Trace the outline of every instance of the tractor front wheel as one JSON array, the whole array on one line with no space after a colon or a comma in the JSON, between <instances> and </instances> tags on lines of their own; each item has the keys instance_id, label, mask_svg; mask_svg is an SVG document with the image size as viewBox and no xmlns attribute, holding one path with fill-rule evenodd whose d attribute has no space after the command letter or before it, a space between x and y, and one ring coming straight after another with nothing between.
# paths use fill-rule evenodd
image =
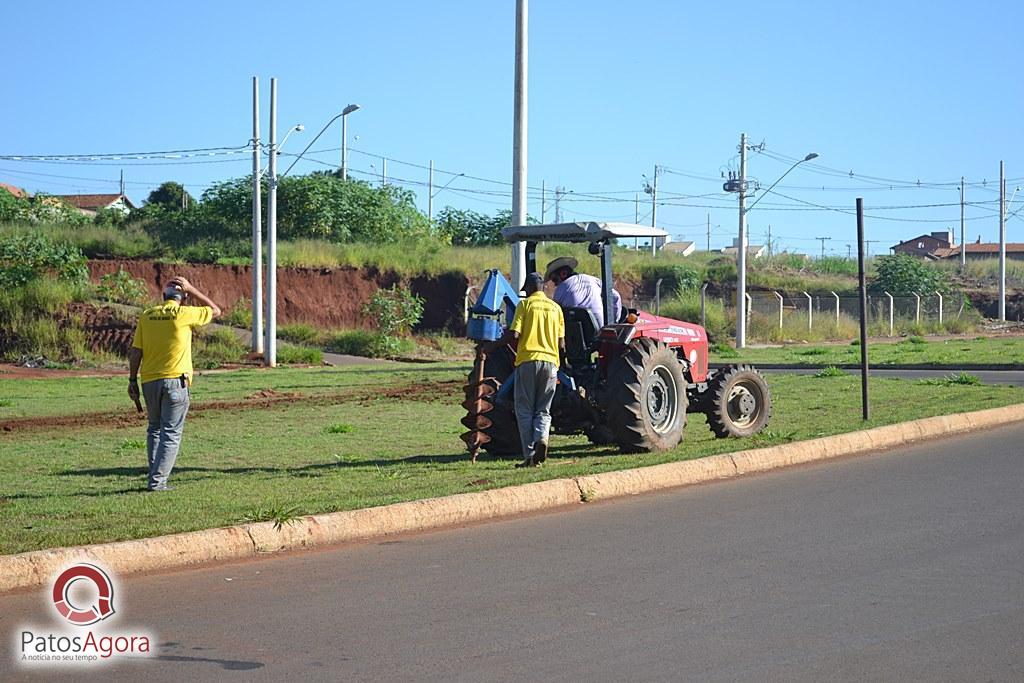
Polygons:
<instances>
[{"instance_id":1,"label":"tractor front wheel","mask_svg":"<svg viewBox=\"0 0 1024 683\"><path fill-rule=\"evenodd\" d=\"M710 427L718 438L751 436L761 431L769 422L772 412L772 403L768 386L763 376L750 365L739 365L722 368L710 380L703 398L703 406Z\"/></svg>"},{"instance_id":2,"label":"tractor front wheel","mask_svg":"<svg viewBox=\"0 0 1024 683\"><path fill-rule=\"evenodd\" d=\"M672 349L649 338L641 338L633 342L609 372L605 402L608 426L615 442L623 452L640 452L668 450L679 444L682 439L686 416L687 398L681 363Z\"/></svg>"}]
</instances>

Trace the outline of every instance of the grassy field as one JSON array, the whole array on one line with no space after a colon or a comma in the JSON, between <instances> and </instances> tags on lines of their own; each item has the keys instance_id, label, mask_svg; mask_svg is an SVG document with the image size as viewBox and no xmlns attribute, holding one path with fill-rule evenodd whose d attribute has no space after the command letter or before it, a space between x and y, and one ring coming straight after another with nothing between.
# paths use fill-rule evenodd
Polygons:
<instances>
[{"instance_id":1,"label":"grassy field","mask_svg":"<svg viewBox=\"0 0 1024 683\"><path fill-rule=\"evenodd\" d=\"M955 368L968 364L988 364L1014 366L1024 366L1024 337L1002 337L929 341L919 337L910 337L897 343L869 343L869 362L873 365L933 365ZM745 362L765 364L774 363L815 366L860 364L860 346L855 344L837 345L818 345L797 345L767 348L748 348L738 351L729 347L717 346L710 356L713 363L728 363Z\"/></svg>"},{"instance_id":2,"label":"grassy field","mask_svg":"<svg viewBox=\"0 0 1024 683\"><path fill-rule=\"evenodd\" d=\"M471 465L459 439L463 380L467 365L402 365L312 369L246 370L201 376L196 384L193 406L173 481L177 491L160 495L143 493L145 453L143 420L126 403L123 379L85 379L0 380L0 554L60 546L134 538L227 525L248 520L287 519L296 515L349 509L692 458L861 429L857 378L771 375L776 415L767 432L749 440L715 440L701 415L691 415L683 445L667 453L628 456L590 445L580 437L554 437L550 461L538 470L515 470L512 460L483 459ZM874 379L872 426L961 410L973 410L1024 401L1024 390L1012 387L927 385L909 381Z\"/></svg>"}]
</instances>

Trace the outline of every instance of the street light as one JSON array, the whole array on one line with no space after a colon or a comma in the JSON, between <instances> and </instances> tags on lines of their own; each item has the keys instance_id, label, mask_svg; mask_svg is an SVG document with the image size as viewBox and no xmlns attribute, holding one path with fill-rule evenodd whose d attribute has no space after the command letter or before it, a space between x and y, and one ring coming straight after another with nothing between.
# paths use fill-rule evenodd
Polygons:
<instances>
[{"instance_id":1,"label":"street light","mask_svg":"<svg viewBox=\"0 0 1024 683\"><path fill-rule=\"evenodd\" d=\"M432 221L432 215L433 199L457 179L464 176L464 173L460 173L453 177L444 185L435 192L428 194L428 221Z\"/></svg>"},{"instance_id":2,"label":"street light","mask_svg":"<svg viewBox=\"0 0 1024 683\"><path fill-rule=\"evenodd\" d=\"M341 114L342 120L342 138L341 161L341 176L343 180L347 180L347 115L348 115L360 109L360 105L356 104L349 104L343 109Z\"/></svg>"},{"instance_id":3,"label":"street light","mask_svg":"<svg viewBox=\"0 0 1024 683\"><path fill-rule=\"evenodd\" d=\"M820 156L816 153L809 153L804 158L797 161L773 183L749 207L745 207L746 189L746 136L744 133L741 137L741 167L738 187L739 197L739 243L737 253L738 259L736 348L745 348L746 344L747 311L746 304L746 214L766 195L794 169L802 163L812 160Z\"/></svg>"}]
</instances>

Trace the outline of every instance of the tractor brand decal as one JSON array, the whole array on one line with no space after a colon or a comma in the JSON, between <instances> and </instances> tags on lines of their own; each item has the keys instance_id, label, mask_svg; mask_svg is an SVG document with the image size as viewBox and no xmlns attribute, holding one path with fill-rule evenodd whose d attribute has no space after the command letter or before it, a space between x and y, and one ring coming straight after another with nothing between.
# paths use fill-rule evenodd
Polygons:
<instances>
[{"instance_id":1,"label":"tractor brand decal","mask_svg":"<svg viewBox=\"0 0 1024 683\"><path fill-rule=\"evenodd\" d=\"M47 611L53 620L59 614L60 620L48 626L26 625L16 629L14 655L18 665L27 668L54 666L90 666L113 661L150 656L155 638L149 632L135 628L114 631L105 625L116 618L114 606L114 583L109 572L92 563L77 563L61 571L46 595Z\"/></svg>"},{"instance_id":2,"label":"tractor brand decal","mask_svg":"<svg viewBox=\"0 0 1024 683\"><path fill-rule=\"evenodd\" d=\"M697 330L689 328L685 328L677 326L672 326L661 330L665 333L679 335L695 339L699 339L701 335Z\"/></svg>"}]
</instances>

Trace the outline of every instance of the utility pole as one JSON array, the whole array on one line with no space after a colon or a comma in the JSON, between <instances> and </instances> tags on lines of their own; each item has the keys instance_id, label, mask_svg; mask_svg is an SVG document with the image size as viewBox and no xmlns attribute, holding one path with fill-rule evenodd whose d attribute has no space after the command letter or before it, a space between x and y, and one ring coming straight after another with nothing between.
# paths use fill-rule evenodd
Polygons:
<instances>
[{"instance_id":1,"label":"utility pole","mask_svg":"<svg viewBox=\"0 0 1024 683\"><path fill-rule=\"evenodd\" d=\"M387 161L386 157L382 157L381 180L381 188L385 187L387 183L386 176L387 165Z\"/></svg>"},{"instance_id":2,"label":"utility pole","mask_svg":"<svg viewBox=\"0 0 1024 683\"><path fill-rule=\"evenodd\" d=\"M119 192L122 197L125 195L125 190L124 173L122 168L120 171L120 177Z\"/></svg>"},{"instance_id":3,"label":"utility pole","mask_svg":"<svg viewBox=\"0 0 1024 683\"><path fill-rule=\"evenodd\" d=\"M634 224L637 225L639 224L639 194L636 192L634 201L635 205L635 217ZM637 252L639 249L639 238L635 236L634 241L634 248Z\"/></svg>"},{"instance_id":4,"label":"utility pole","mask_svg":"<svg viewBox=\"0 0 1024 683\"><path fill-rule=\"evenodd\" d=\"M562 222L562 217L560 207L560 201L565 192L564 187L557 185L554 191L555 195L554 203L555 213L555 223L557 224Z\"/></svg>"},{"instance_id":5,"label":"utility pole","mask_svg":"<svg viewBox=\"0 0 1024 683\"><path fill-rule=\"evenodd\" d=\"M814 239L821 241L821 258L824 259L825 257L825 242L832 239L829 237L815 237Z\"/></svg>"},{"instance_id":6,"label":"utility pole","mask_svg":"<svg viewBox=\"0 0 1024 683\"><path fill-rule=\"evenodd\" d=\"M851 246L853 245L847 244L846 243L847 254L847 258L848 260L852 258L851 255Z\"/></svg>"},{"instance_id":7,"label":"utility pole","mask_svg":"<svg viewBox=\"0 0 1024 683\"><path fill-rule=\"evenodd\" d=\"M545 224L546 198L546 181L542 179L541 211L541 224Z\"/></svg>"},{"instance_id":8,"label":"utility pole","mask_svg":"<svg viewBox=\"0 0 1024 683\"><path fill-rule=\"evenodd\" d=\"M871 257L870 245L877 242L879 242L882 240L864 240L866 247L867 257Z\"/></svg>"},{"instance_id":9,"label":"utility pole","mask_svg":"<svg viewBox=\"0 0 1024 683\"><path fill-rule=\"evenodd\" d=\"M654 175L652 195L652 220L651 225L656 228L657 189L657 185L659 172L659 168L657 164L654 165ZM656 238L652 236L651 241L651 251L652 255L656 255L657 249L657 245Z\"/></svg>"},{"instance_id":10,"label":"utility pole","mask_svg":"<svg viewBox=\"0 0 1024 683\"><path fill-rule=\"evenodd\" d=\"M740 143L739 209L738 267L737 298L736 297L737 313L736 346L738 349L745 348L746 330L746 212L745 204L746 198L746 161L747 141L746 134L742 132Z\"/></svg>"},{"instance_id":11,"label":"utility pole","mask_svg":"<svg viewBox=\"0 0 1024 683\"><path fill-rule=\"evenodd\" d=\"M767 246L769 258L774 255L772 244L771 231L771 226L769 223L767 230Z\"/></svg>"},{"instance_id":12,"label":"utility pole","mask_svg":"<svg viewBox=\"0 0 1024 683\"><path fill-rule=\"evenodd\" d=\"M262 218L261 195L259 93L259 78L253 76L253 175L252 198L252 324L251 351L262 354L264 349L263 338L263 300L262 267Z\"/></svg>"},{"instance_id":13,"label":"utility pole","mask_svg":"<svg viewBox=\"0 0 1024 683\"><path fill-rule=\"evenodd\" d=\"M711 231L710 216L710 212L707 215L707 251L710 253L711 249L710 242L711 244Z\"/></svg>"},{"instance_id":14,"label":"utility pole","mask_svg":"<svg viewBox=\"0 0 1024 683\"><path fill-rule=\"evenodd\" d=\"M1006 321L1006 257L1005 212L1006 208L1005 201L1006 197L1005 170L1004 162L1000 160L999 215L999 301L998 312L1000 321Z\"/></svg>"},{"instance_id":15,"label":"utility pole","mask_svg":"<svg viewBox=\"0 0 1024 683\"><path fill-rule=\"evenodd\" d=\"M432 222L433 191L433 162L431 159L429 162L428 187L428 222Z\"/></svg>"},{"instance_id":16,"label":"utility pole","mask_svg":"<svg viewBox=\"0 0 1024 683\"><path fill-rule=\"evenodd\" d=\"M527 143L528 55L528 0L516 0L513 133L513 176L511 225L518 226L525 225L527 220ZM517 242L511 245L511 272L513 289L519 291L525 282L526 270L526 246L524 242Z\"/></svg>"},{"instance_id":17,"label":"utility pole","mask_svg":"<svg viewBox=\"0 0 1024 683\"><path fill-rule=\"evenodd\" d=\"M960 259L961 271L965 271L966 265L966 250L965 227L965 187L964 178L962 175L960 187Z\"/></svg>"},{"instance_id":18,"label":"utility pole","mask_svg":"<svg viewBox=\"0 0 1024 683\"><path fill-rule=\"evenodd\" d=\"M277 256L276 232L277 212L277 109L277 78L271 78L269 139L270 151L268 165L269 182L267 216L268 227L267 268L267 300L265 354L265 364L269 367L276 367L276 290L277 280L276 276Z\"/></svg>"}]
</instances>

